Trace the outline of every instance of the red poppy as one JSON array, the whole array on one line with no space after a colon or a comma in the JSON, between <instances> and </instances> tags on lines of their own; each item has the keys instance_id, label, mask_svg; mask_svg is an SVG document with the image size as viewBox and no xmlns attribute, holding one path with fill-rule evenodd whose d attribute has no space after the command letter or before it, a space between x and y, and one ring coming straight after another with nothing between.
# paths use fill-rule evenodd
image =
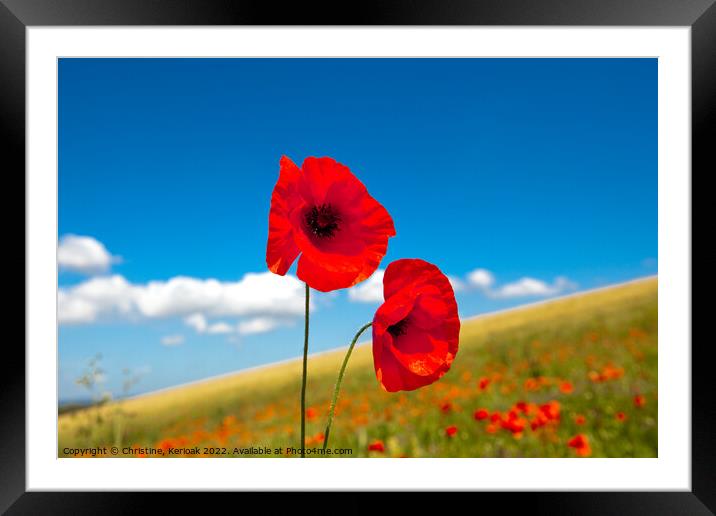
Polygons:
<instances>
[{"instance_id":1,"label":"red poppy","mask_svg":"<svg viewBox=\"0 0 716 516\"><path fill-rule=\"evenodd\" d=\"M646 399L644 396L640 395L636 395L634 398L634 402L635 406L640 408L644 406L646 403Z\"/></svg>"},{"instance_id":2,"label":"red poppy","mask_svg":"<svg viewBox=\"0 0 716 516\"><path fill-rule=\"evenodd\" d=\"M514 405L513 409L526 414L529 412L529 405L524 401L519 401Z\"/></svg>"},{"instance_id":3,"label":"red poppy","mask_svg":"<svg viewBox=\"0 0 716 516\"><path fill-rule=\"evenodd\" d=\"M317 414L317 410L312 407L310 407L306 409L306 417L308 420L312 420L316 418Z\"/></svg>"},{"instance_id":4,"label":"red poppy","mask_svg":"<svg viewBox=\"0 0 716 516\"><path fill-rule=\"evenodd\" d=\"M459 429L455 426L450 426L445 429L445 432L447 436L452 438L453 437L457 434L458 430Z\"/></svg>"},{"instance_id":5,"label":"red poppy","mask_svg":"<svg viewBox=\"0 0 716 516\"><path fill-rule=\"evenodd\" d=\"M483 420L489 417L489 413L486 409L482 408L484 409L478 409L478 410L474 412L474 419L477 420Z\"/></svg>"},{"instance_id":6,"label":"red poppy","mask_svg":"<svg viewBox=\"0 0 716 516\"><path fill-rule=\"evenodd\" d=\"M579 414L575 416L574 420L575 424L580 425L580 426L585 424L586 420L585 416L580 414Z\"/></svg>"},{"instance_id":7,"label":"red poppy","mask_svg":"<svg viewBox=\"0 0 716 516\"><path fill-rule=\"evenodd\" d=\"M567 381L563 381L560 385L559 388L561 392L565 394L569 394L573 392L573 386L571 382Z\"/></svg>"},{"instance_id":8,"label":"red poppy","mask_svg":"<svg viewBox=\"0 0 716 516\"><path fill-rule=\"evenodd\" d=\"M619 422L623 422L627 419L627 415L623 412L619 412L615 414L615 417Z\"/></svg>"},{"instance_id":9,"label":"red poppy","mask_svg":"<svg viewBox=\"0 0 716 516\"><path fill-rule=\"evenodd\" d=\"M446 414L451 412L452 410L452 405L450 402L446 402L442 404L440 408L442 412Z\"/></svg>"},{"instance_id":10,"label":"red poppy","mask_svg":"<svg viewBox=\"0 0 716 516\"><path fill-rule=\"evenodd\" d=\"M520 433L524 430L527 420L523 418L513 415L515 413L509 413L508 419L502 421L501 425L504 429L508 430L513 433Z\"/></svg>"},{"instance_id":11,"label":"red poppy","mask_svg":"<svg viewBox=\"0 0 716 516\"><path fill-rule=\"evenodd\" d=\"M366 279L373 274L387 250L388 239L396 234L392 219L384 207L368 194L366 187L343 165L330 158L307 157L300 169L285 155L280 161L280 175L272 194L269 218L269 232L266 257L268 268L276 274L285 275L300 253L296 276L314 289L325 292L352 286Z\"/></svg>"},{"instance_id":12,"label":"red poppy","mask_svg":"<svg viewBox=\"0 0 716 516\"><path fill-rule=\"evenodd\" d=\"M460 322L453 290L447 277L434 265L419 259L402 259L391 263L384 272L383 285L385 302L376 310L372 328L374 365L378 381L387 392L394 392L402 390L410 391L433 383L443 376L449 369L458 349Z\"/></svg>"},{"instance_id":13,"label":"red poppy","mask_svg":"<svg viewBox=\"0 0 716 516\"><path fill-rule=\"evenodd\" d=\"M486 390L489 385L491 380L487 377L483 377L479 379L478 385L480 390Z\"/></svg>"},{"instance_id":14,"label":"red poppy","mask_svg":"<svg viewBox=\"0 0 716 516\"><path fill-rule=\"evenodd\" d=\"M587 436L583 434L578 434L572 438L567 442L568 446L574 448L577 453L581 456L585 457L591 455L591 448Z\"/></svg>"},{"instance_id":15,"label":"red poppy","mask_svg":"<svg viewBox=\"0 0 716 516\"><path fill-rule=\"evenodd\" d=\"M377 440L369 444L368 449L370 451L383 452L385 451L385 447L383 442L379 440Z\"/></svg>"}]
</instances>

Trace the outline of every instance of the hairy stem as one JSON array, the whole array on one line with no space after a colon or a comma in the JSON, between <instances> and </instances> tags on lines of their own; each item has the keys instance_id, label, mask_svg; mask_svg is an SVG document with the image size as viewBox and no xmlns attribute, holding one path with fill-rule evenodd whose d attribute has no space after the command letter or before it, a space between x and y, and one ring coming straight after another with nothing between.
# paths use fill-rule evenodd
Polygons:
<instances>
[{"instance_id":1,"label":"hairy stem","mask_svg":"<svg viewBox=\"0 0 716 516\"><path fill-rule=\"evenodd\" d=\"M303 362L302 384L301 393L301 457L305 459L305 414L306 410L305 403L305 399L307 379L307 363L309 334L309 310L310 288L306 282L305 287L305 322L304 339Z\"/></svg>"},{"instance_id":2,"label":"hairy stem","mask_svg":"<svg viewBox=\"0 0 716 516\"><path fill-rule=\"evenodd\" d=\"M340 370L336 384L329 412L328 421L325 433L325 437L323 445L324 451L327 447L329 437L341 384L343 379L348 362L354 347L361 334L373 324L371 323L367 323L358 330L349 347Z\"/></svg>"}]
</instances>

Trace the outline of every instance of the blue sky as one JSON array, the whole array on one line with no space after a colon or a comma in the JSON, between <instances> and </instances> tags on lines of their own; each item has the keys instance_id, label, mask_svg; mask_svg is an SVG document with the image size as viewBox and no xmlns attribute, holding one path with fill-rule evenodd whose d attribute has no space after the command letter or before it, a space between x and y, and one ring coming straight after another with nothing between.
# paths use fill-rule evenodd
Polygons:
<instances>
[{"instance_id":1,"label":"blue sky","mask_svg":"<svg viewBox=\"0 0 716 516\"><path fill-rule=\"evenodd\" d=\"M397 232L382 266L402 257L420 257L436 264L455 281L461 316L468 316L657 273L657 60L650 59L61 59L59 65L59 213L60 269L59 399L79 399L86 395L74 382L92 356L100 352L108 390L121 394L122 369L129 368L143 376L132 392L146 391L301 355L302 322L297 313L297 280L266 277L265 253L269 203L282 154L299 163L307 156L330 156L349 166L393 216ZM311 349L317 351L343 346L375 310L378 280L353 291L315 296Z\"/></svg>"}]
</instances>

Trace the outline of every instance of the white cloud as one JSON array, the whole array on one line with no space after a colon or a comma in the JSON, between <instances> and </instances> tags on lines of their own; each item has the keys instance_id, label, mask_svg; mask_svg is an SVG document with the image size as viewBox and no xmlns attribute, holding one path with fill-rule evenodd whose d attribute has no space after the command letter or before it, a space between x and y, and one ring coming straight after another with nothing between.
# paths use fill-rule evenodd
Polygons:
<instances>
[{"instance_id":1,"label":"white cloud","mask_svg":"<svg viewBox=\"0 0 716 516\"><path fill-rule=\"evenodd\" d=\"M534 278L524 277L517 281L506 284L490 292L490 297L501 298L530 297L547 297L557 295L566 291L575 289L577 285L564 277L558 277L551 285L545 282Z\"/></svg>"},{"instance_id":2,"label":"white cloud","mask_svg":"<svg viewBox=\"0 0 716 516\"><path fill-rule=\"evenodd\" d=\"M214 335L219 334L226 334L234 332L235 328L225 322L221 321L210 324L202 313L195 313L183 319L186 325L194 329L197 333Z\"/></svg>"},{"instance_id":3,"label":"white cloud","mask_svg":"<svg viewBox=\"0 0 716 516\"><path fill-rule=\"evenodd\" d=\"M380 303L384 300L383 295L383 283L384 269L378 269L365 281L349 289L348 294L349 299L353 301L369 303Z\"/></svg>"},{"instance_id":4,"label":"white cloud","mask_svg":"<svg viewBox=\"0 0 716 516\"><path fill-rule=\"evenodd\" d=\"M238 333L243 335L263 333L270 331L282 325L282 321L279 319L268 317L259 317L240 322L238 326Z\"/></svg>"},{"instance_id":5,"label":"white cloud","mask_svg":"<svg viewBox=\"0 0 716 516\"><path fill-rule=\"evenodd\" d=\"M196 313L188 316L184 319L185 324L189 326L194 329L198 333L203 333L207 330L208 325L207 321L204 315L200 313Z\"/></svg>"},{"instance_id":6,"label":"white cloud","mask_svg":"<svg viewBox=\"0 0 716 516\"><path fill-rule=\"evenodd\" d=\"M134 300L137 294L136 287L130 284L120 275L109 276L92 278L76 286L67 289L59 288L58 293L58 319L61 324L80 324L94 322L99 316L122 316L131 317L134 307Z\"/></svg>"},{"instance_id":7,"label":"white cloud","mask_svg":"<svg viewBox=\"0 0 716 516\"><path fill-rule=\"evenodd\" d=\"M493 274L489 271L483 268L479 268L474 270L467 275L467 281L469 285L477 288L485 290L490 289L493 285L495 281Z\"/></svg>"},{"instance_id":8,"label":"white cloud","mask_svg":"<svg viewBox=\"0 0 716 516\"><path fill-rule=\"evenodd\" d=\"M176 335L168 335L161 338L161 344L167 346L175 346L184 343L185 339L183 335L178 334Z\"/></svg>"},{"instance_id":9,"label":"white cloud","mask_svg":"<svg viewBox=\"0 0 716 516\"><path fill-rule=\"evenodd\" d=\"M226 334L234 332L235 328L225 322L221 321L210 325L206 330L208 334L216 335L214 334Z\"/></svg>"},{"instance_id":10,"label":"white cloud","mask_svg":"<svg viewBox=\"0 0 716 516\"><path fill-rule=\"evenodd\" d=\"M107 271L113 263L119 262L121 258L111 255L103 244L97 240L91 237L68 234L60 238L57 251L58 266L62 269L78 272L89 275L102 273Z\"/></svg>"},{"instance_id":11,"label":"white cloud","mask_svg":"<svg viewBox=\"0 0 716 516\"><path fill-rule=\"evenodd\" d=\"M236 282L222 282L215 279L200 279L180 276L164 281L153 281L146 284L132 284L120 275L92 278L73 287L60 288L58 292L59 320L60 324L84 324L115 318L134 320L182 317L186 323L200 333L227 333L235 330L228 323L222 322L209 323L209 319L219 317L270 317L284 320L304 315L304 285L293 276L279 276L266 271L265 273L248 273Z\"/></svg>"}]
</instances>

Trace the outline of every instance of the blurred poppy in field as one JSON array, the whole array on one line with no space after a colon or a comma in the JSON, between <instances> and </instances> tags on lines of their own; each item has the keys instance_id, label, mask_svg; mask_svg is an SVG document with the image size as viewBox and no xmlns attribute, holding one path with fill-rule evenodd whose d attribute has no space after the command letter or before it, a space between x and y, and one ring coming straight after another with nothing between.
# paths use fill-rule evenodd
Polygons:
<instances>
[{"instance_id":1,"label":"blurred poppy in field","mask_svg":"<svg viewBox=\"0 0 716 516\"><path fill-rule=\"evenodd\" d=\"M489 413L486 409L482 408L484 409L479 409L475 411L473 416L475 420L483 420L489 417Z\"/></svg>"},{"instance_id":2,"label":"blurred poppy in field","mask_svg":"<svg viewBox=\"0 0 716 516\"><path fill-rule=\"evenodd\" d=\"M541 405L540 409L545 415L548 419L553 420L558 420L560 417L560 404L557 400L553 400L545 404Z\"/></svg>"},{"instance_id":3,"label":"blurred poppy in field","mask_svg":"<svg viewBox=\"0 0 716 516\"><path fill-rule=\"evenodd\" d=\"M580 425L580 426L585 424L586 420L585 416L580 414L579 414L575 416L574 420L575 424Z\"/></svg>"},{"instance_id":4,"label":"blurred poppy in field","mask_svg":"<svg viewBox=\"0 0 716 516\"><path fill-rule=\"evenodd\" d=\"M507 430L513 433L521 433L524 429L527 423L527 420L521 417L517 416L514 412L509 412L507 419L502 421L502 427Z\"/></svg>"},{"instance_id":5,"label":"blurred poppy in field","mask_svg":"<svg viewBox=\"0 0 716 516\"><path fill-rule=\"evenodd\" d=\"M489 377L483 377L479 379L478 386L481 391L482 391L486 390L489 385L491 381Z\"/></svg>"},{"instance_id":6,"label":"blurred poppy in field","mask_svg":"<svg viewBox=\"0 0 716 516\"><path fill-rule=\"evenodd\" d=\"M627 417L627 415L623 412L618 412L615 415L615 419L616 417L617 421L622 422L626 421Z\"/></svg>"},{"instance_id":7,"label":"blurred poppy in field","mask_svg":"<svg viewBox=\"0 0 716 516\"><path fill-rule=\"evenodd\" d=\"M588 372L588 378L593 382L599 382L601 379L601 375L596 371L592 370Z\"/></svg>"},{"instance_id":8,"label":"blurred poppy in field","mask_svg":"<svg viewBox=\"0 0 716 516\"><path fill-rule=\"evenodd\" d=\"M376 440L369 444L368 449L370 451L383 452L385 451L385 447L383 442L379 440Z\"/></svg>"},{"instance_id":9,"label":"blurred poppy in field","mask_svg":"<svg viewBox=\"0 0 716 516\"><path fill-rule=\"evenodd\" d=\"M455 426L450 426L445 429L446 436L451 438L455 436L457 434L458 430L459 429Z\"/></svg>"},{"instance_id":10,"label":"blurred poppy in field","mask_svg":"<svg viewBox=\"0 0 716 516\"><path fill-rule=\"evenodd\" d=\"M325 292L352 286L368 278L377 268L387 250L388 239L395 235L393 220L383 206L370 196L366 188L351 172L349 168L328 157L319 158L311 157L305 159L301 169L285 156L281 158L279 178L272 193L269 220L269 231L266 258L268 269L277 274L284 276L299 255L297 277L314 289Z\"/></svg>"},{"instance_id":11,"label":"blurred poppy in field","mask_svg":"<svg viewBox=\"0 0 716 516\"><path fill-rule=\"evenodd\" d=\"M580 456L585 457L591 455L591 448L587 436L583 434L579 434L571 438L568 442L568 446L575 449L575 450Z\"/></svg>"},{"instance_id":12,"label":"blurred poppy in field","mask_svg":"<svg viewBox=\"0 0 716 516\"><path fill-rule=\"evenodd\" d=\"M322 444L325 439L325 434L322 432L320 432L315 435L306 439L306 446L312 446L318 444Z\"/></svg>"},{"instance_id":13,"label":"blurred poppy in field","mask_svg":"<svg viewBox=\"0 0 716 516\"><path fill-rule=\"evenodd\" d=\"M607 364L603 369L599 378L603 381L612 380L620 378L624 375L624 369L621 367L616 367L611 364Z\"/></svg>"},{"instance_id":14,"label":"blurred poppy in field","mask_svg":"<svg viewBox=\"0 0 716 516\"><path fill-rule=\"evenodd\" d=\"M306 418L309 420L314 420L317 415L317 411L314 407L310 407L306 409Z\"/></svg>"},{"instance_id":15,"label":"blurred poppy in field","mask_svg":"<svg viewBox=\"0 0 716 516\"><path fill-rule=\"evenodd\" d=\"M646 403L646 399L644 396L640 395L636 395L634 398L634 405L639 408L643 407Z\"/></svg>"},{"instance_id":16,"label":"blurred poppy in field","mask_svg":"<svg viewBox=\"0 0 716 516\"><path fill-rule=\"evenodd\" d=\"M440 408L441 412L445 414L450 413L452 410L452 405L450 402L446 402L442 404Z\"/></svg>"},{"instance_id":17,"label":"blurred poppy in field","mask_svg":"<svg viewBox=\"0 0 716 516\"><path fill-rule=\"evenodd\" d=\"M559 388L561 392L565 394L569 394L573 392L573 386L571 382L567 381L563 381L560 385Z\"/></svg>"},{"instance_id":18,"label":"blurred poppy in field","mask_svg":"<svg viewBox=\"0 0 716 516\"><path fill-rule=\"evenodd\" d=\"M529 412L530 408L528 403L524 401L519 401L514 405L514 409L525 414Z\"/></svg>"},{"instance_id":19,"label":"blurred poppy in field","mask_svg":"<svg viewBox=\"0 0 716 516\"><path fill-rule=\"evenodd\" d=\"M172 449L176 447L176 446L175 442L171 439L163 439L157 446L157 447L165 452L165 453Z\"/></svg>"},{"instance_id":20,"label":"blurred poppy in field","mask_svg":"<svg viewBox=\"0 0 716 516\"><path fill-rule=\"evenodd\" d=\"M377 379L385 390L389 392L413 390L434 383L449 370L458 349L460 326L457 305L452 287L447 277L434 265L419 259L402 259L391 263L387 268L383 278L384 302L376 311L373 321L373 357Z\"/></svg>"}]
</instances>

